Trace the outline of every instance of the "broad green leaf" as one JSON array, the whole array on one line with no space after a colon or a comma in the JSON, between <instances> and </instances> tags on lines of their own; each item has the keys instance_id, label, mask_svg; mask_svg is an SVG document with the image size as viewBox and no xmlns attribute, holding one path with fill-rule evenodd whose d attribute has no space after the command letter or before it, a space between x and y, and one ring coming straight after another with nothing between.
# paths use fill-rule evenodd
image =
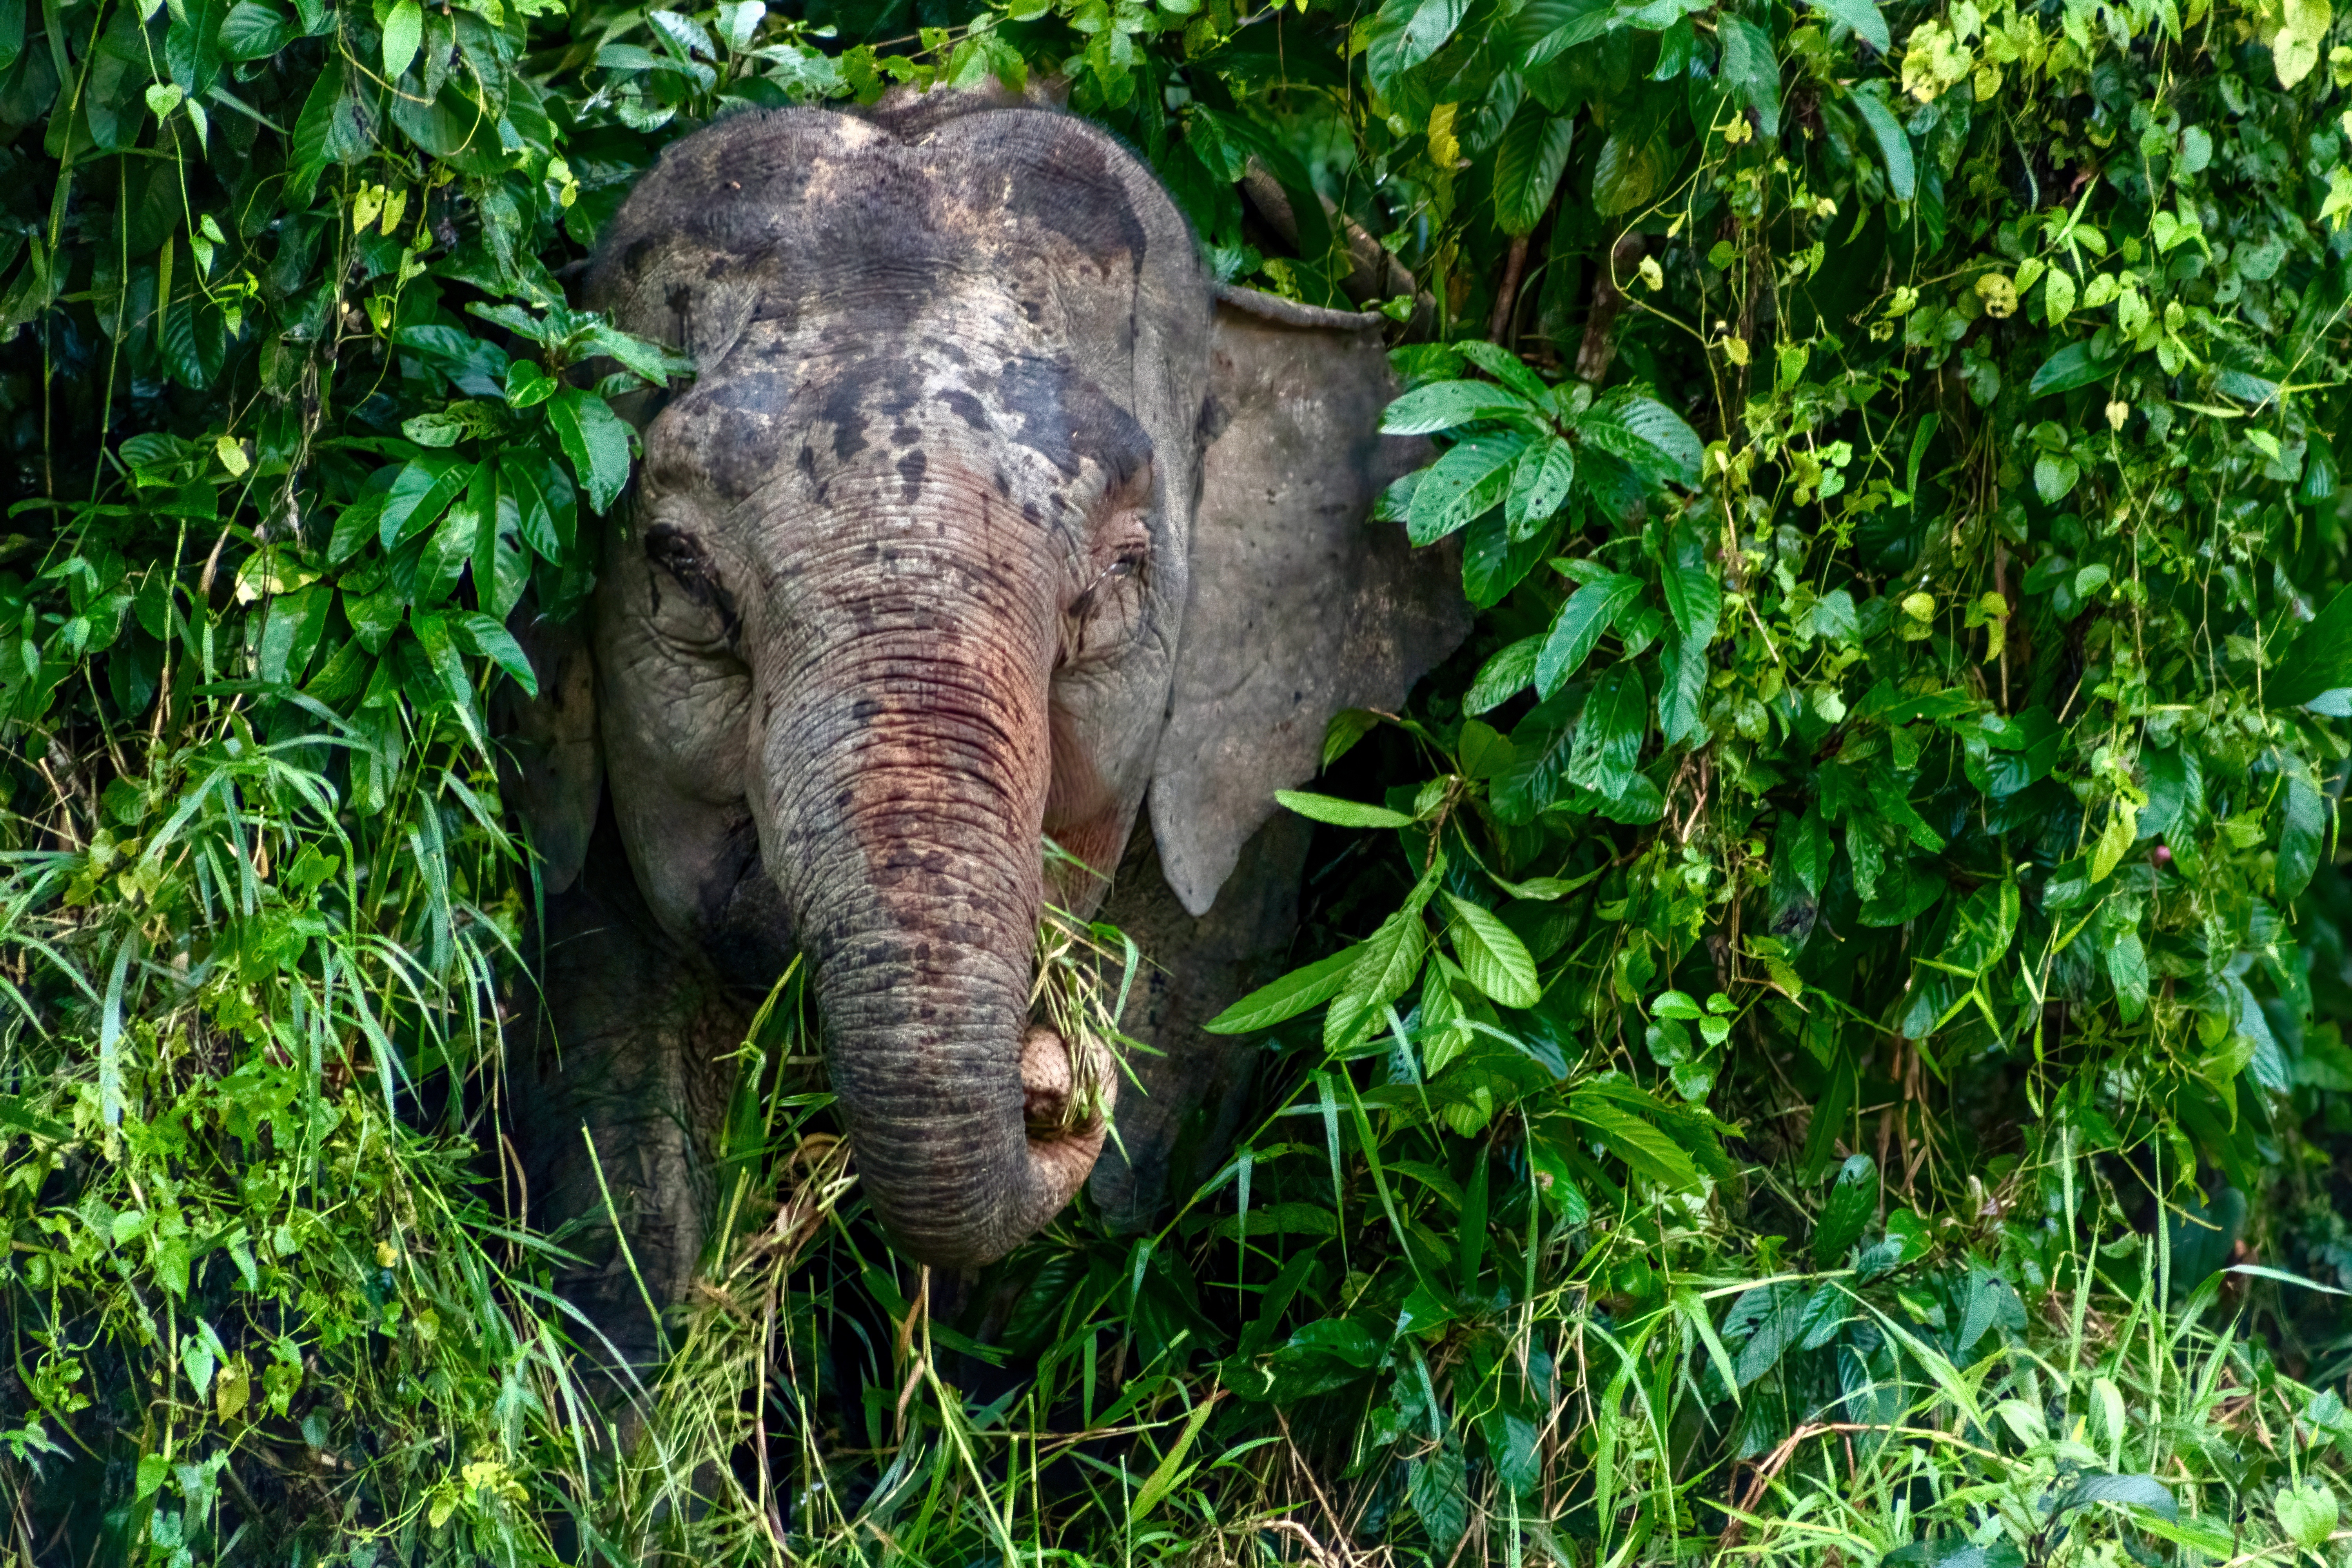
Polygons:
<instances>
[{"instance_id":1,"label":"broad green leaf","mask_svg":"<svg viewBox=\"0 0 2352 1568\"><path fill-rule=\"evenodd\" d=\"M1363 955L1361 943L1293 972L1242 998L1201 1026L1207 1032L1218 1034L1241 1034L1266 1028L1325 1003L1339 993L1352 966Z\"/></svg>"},{"instance_id":2,"label":"broad green leaf","mask_svg":"<svg viewBox=\"0 0 2352 1568\"><path fill-rule=\"evenodd\" d=\"M1703 637L1670 631L1665 637L1666 677L1657 699L1661 731L1668 745L1696 745L1710 733L1701 710L1710 668L1708 647Z\"/></svg>"},{"instance_id":3,"label":"broad green leaf","mask_svg":"<svg viewBox=\"0 0 2352 1568\"><path fill-rule=\"evenodd\" d=\"M237 61L258 59L273 55L298 35L295 22L275 7L250 0L243 0L227 12L219 33L222 48L227 58Z\"/></svg>"},{"instance_id":4,"label":"broad green leaf","mask_svg":"<svg viewBox=\"0 0 2352 1568\"><path fill-rule=\"evenodd\" d=\"M1525 538L1512 539L1508 516L1508 497L1505 509L1486 511L1472 521L1463 541L1462 588L1474 608L1488 608L1501 601L1549 555L1559 533L1560 516L1529 523ZM1513 470L1515 478L1525 474L1528 458L1524 456Z\"/></svg>"},{"instance_id":5,"label":"broad green leaf","mask_svg":"<svg viewBox=\"0 0 2352 1568\"><path fill-rule=\"evenodd\" d=\"M1276 791L1275 796L1277 802L1299 815L1319 822L1352 828L1395 828L1410 826L1415 819L1412 816L1385 807L1304 792Z\"/></svg>"},{"instance_id":6,"label":"broad green leaf","mask_svg":"<svg viewBox=\"0 0 2352 1568\"><path fill-rule=\"evenodd\" d=\"M2063 265L2060 264L2050 268L2043 287L2043 307L2047 321L2053 328L2061 323L2073 311L2077 297L2075 279Z\"/></svg>"},{"instance_id":7,"label":"broad green leaf","mask_svg":"<svg viewBox=\"0 0 2352 1568\"><path fill-rule=\"evenodd\" d=\"M2117 995L2119 1008L2126 1023L2136 1021L2146 1010L2149 991L2149 976L2146 951L2137 931L2126 931L2113 941L2106 950L2106 967Z\"/></svg>"},{"instance_id":8,"label":"broad green leaf","mask_svg":"<svg viewBox=\"0 0 2352 1568\"><path fill-rule=\"evenodd\" d=\"M1538 406L1545 405L1553 395L1553 390L1517 355L1499 345L1481 340L1468 340L1450 346L1469 361L1511 390Z\"/></svg>"},{"instance_id":9,"label":"broad green leaf","mask_svg":"<svg viewBox=\"0 0 2352 1568\"><path fill-rule=\"evenodd\" d=\"M2274 870L2276 896L2282 903L2294 900L2308 885L2320 858L2327 825L2326 801L2305 768L2297 764L2287 769L2283 807L2283 822Z\"/></svg>"},{"instance_id":10,"label":"broad green leaf","mask_svg":"<svg viewBox=\"0 0 2352 1568\"><path fill-rule=\"evenodd\" d=\"M1575 473L1575 448L1565 440L1549 437L1528 445L1516 460L1506 499L1506 518L1511 541L1523 542L1532 537L1555 516L1568 499Z\"/></svg>"},{"instance_id":11,"label":"broad green leaf","mask_svg":"<svg viewBox=\"0 0 2352 1568\"><path fill-rule=\"evenodd\" d=\"M1649 696L1640 672L1630 660L1613 666L1598 679L1585 702L1568 773L1570 782L1615 801L1622 797L1635 776L1635 766L1647 727Z\"/></svg>"},{"instance_id":12,"label":"broad green leaf","mask_svg":"<svg viewBox=\"0 0 2352 1568\"><path fill-rule=\"evenodd\" d=\"M1409 391L1392 402L1384 414L1381 428L1385 434L1410 435L1441 432L1472 422L1513 416L1532 417L1535 412L1525 401L1504 388L1484 382L1455 380L1436 382Z\"/></svg>"},{"instance_id":13,"label":"broad green leaf","mask_svg":"<svg viewBox=\"0 0 2352 1568\"><path fill-rule=\"evenodd\" d=\"M1599 37L1608 30L1616 14L1616 0L1530 0L1512 17L1510 41L1528 70L1543 65L1567 50Z\"/></svg>"},{"instance_id":14,"label":"broad green leaf","mask_svg":"<svg viewBox=\"0 0 2352 1568\"><path fill-rule=\"evenodd\" d=\"M1679 633L1703 645L1711 642L1719 620L1722 595L1714 574L1703 563L1668 565L1661 575L1662 596Z\"/></svg>"},{"instance_id":15,"label":"broad green leaf","mask_svg":"<svg viewBox=\"0 0 2352 1568\"><path fill-rule=\"evenodd\" d=\"M1909 202L1915 199L1916 188L1916 164L1908 135L1897 115L1873 91L1853 90L1848 99L1872 132L1885 166L1889 192L1899 202Z\"/></svg>"},{"instance_id":16,"label":"broad green leaf","mask_svg":"<svg viewBox=\"0 0 2352 1568\"><path fill-rule=\"evenodd\" d=\"M2090 339L2070 344L2052 354L2037 370L2028 384L2028 398L2038 398L2076 389L2105 379L2120 367L2121 360L2102 360L2093 356Z\"/></svg>"},{"instance_id":17,"label":"broad green leaf","mask_svg":"<svg viewBox=\"0 0 2352 1568\"><path fill-rule=\"evenodd\" d=\"M2266 705L2276 710L2302 706L2329 690L2352 685L2352 586L2337 592L2312 621L2305 625L2284 655L2276 655L2276 668L2264 678L2263 696Z\"/></svg>"},{"instance_id":18,"label":"broad green leaf","mask_svg":"<svg viewBox=\"0 0 2352 1568\"><path fill-rule=\"evenodd\" d=\"M1789 858L1792 869L1809 896L1818 898L1824 888L1836 849L1817 803L1808 806L1801 815L1783 818L1780 852Z\"/></svg>"},{"instance_id":19,"label":"broad green leaf","mask_svg":"<svg viewBox=\"0 0 2352 1568\"><path fill-rule=\"evenodd\" d=\"M1478 905L1447 892L1444 898L1454 917L1450 929L1454 952L1470 984L1499 1005L1517 1008L1532 1007L1541 995L1536 965L1519 937L1495 914Z\"/></svg>"},{"instance_id":20,"label":"broad green leaf","mask_svg":"<svg viewBox=\"0 0 2352 1568\"><path fill-rule=\"evenodd\" d=\"M1495 151L1493 183L1496 223L1506 234L1528 235L1539 222L1559 184L1570 149L1574 121L1570 115L1552 113L1532 99L1522 103Z\"/></svg>"},{"instance_id":21,"label":"broad green leaf","mask_svg":"<svg viewBox=\"0 0 2352 1568\"><path fill-rule=\"evenodd\" d=\"M490 659L518 682L527 696L537 696L536 675L519 643L497 618L485 613L472 612L450 616L452 635L466 652Z\"/></svg>"},{"instance_id":22,"label":"broad green leaf","mask_svg":"<svg viewBox=\"0 0 2352 1568\"><path fill-rule=\"evenodd\" d=\"M415 57L422 40L423 15L420 0L398 0L383 21L382 35L382 51L384 73L388 80L398 81Z\"/></svg>"},{"instance_id":23,"label":"broad green leaf","mask_svg":"<svg viewBox=\"0 0 2352 1568\"><path fill-rule=\"evenodd\" d=\"M1581 1088L1571 1095L1569 1116L1595 1131L1624 1163L1642 1175L1680 1190L1694 1190L1703 1187L1706 1181L1687 1154L1674 1139L1614 1100Z\"/></svg>"},{"instance_id":24,"label":"broad green leaf","mask_svg":"<svg viewBox=\"0 0 2352 1568\"><path fill-rule=\"evenodd\" d=\"M2273 1499L2273 1508L2283 1531L2305 1550L2316 1553L2336 1531L2340 1515L2338 1500L2326 1481L2312 1474L2299 1485L2282 1487Z\"/></svg>"},{"instance_id":25,"label":"broad green leaf","mask_svg":"<svg viewBox=\"0 0 2352 1568\"><path fill-rule=\"evenodd\" d=\"M576 388L566 388L545 405L551 423L593 511L606 511L628 482L631 458L628 427L601 397Z\"/></svg>"},{"instance_id":26,"label":"broad green leaf","mask_svg":"<svg viewBox=\"0 0 2352 1568\"><path fill-rule=\"evenodd\" d=\"M2105 824L2092 853L2089 880L2095 885L2105 880L2121 861L2137 838L2137 808L2119 797L2112 803Z\"/></svg>"},{"instance_id":27,"label":"broad green leaf","mask_svg":"<svg viewBox=\"0 0 2352 1568\"><path fill-rule=\"evenodd\" d=\"M2083 1476L2056 1498L2052 1510L2053 1517L2081 1506L2099 1502L2124 1503L2146 1509L2167 1521L2178 1519L2179 1508L2169 1489L2152 1476L2142 1474Z\"/></svg>"},{"instance_id":28,"label":"broad green leaf","mask_svg":"<svg viewBox=\"0 0 2352 1568\"><path fill-rule=\"evenodd\" d=\"M1687 422L1652 397L1615 393L1591 405L1576 422L1577 434L1589 444L1617 458L1654 482L1675 481L1696 487L1703 475L1704 446Z\"/></svg>"},{"instance_id":29,"label":"broad green leaf","mask_svg":"<svg viewBox=\"0 0 2352 1568\"><path fill-rule=\"evenodd\" d=\"M1849 28L1883 56L1891 49L1891 37L1886 22L1873 0L1805 0L1810 6Z\"/></svg>"},{"instance_id":30,"label":"broad green leaf","mask_svg":"<svg viewBox=\"0 0 2352 1568\"><path fill-rule=\"evenodd\" d=\"M1427 545L1460 529L1475 517L1501 502L1511 486L1513 466L1527 447L1527 437L1514 432L1479 437L1455 445L1423 473L1407 509L1408 535L1415 545Z\"/></svg>"},{"instance_id":31,"label":"broad green leaf","mask_svg":"<svg viewBox=\"0 0 2352 1568\"><path fill-rule=\"evenodd\" d=\"M2035 489L2044 502L2053 505L2073 490L2079 478L2080 468L2070 455L2044 453L2037 458L2033 471Z\"/></svg>"},{"instance_id":32,"label":"broad green leaf","mask_svg":"<svg viewBox=\"0 0 2352 1568\"><path fill-rule=\"evenodd\" d=\"M1464 712L1474 715L1487 712L1520 691L1535 679L1544 638L1538 636L1523 638L1502 648L1486 661L1464 700Z\"/></svg>"},{"instance_id":33,"label":"broad green leaf","mask_svg":"<svg viewBox=\"0 0 2352 1568\"><path fill-rule=\"evenodd\" d=\"M1580 584L1564 604L1552 623L1537 660L1535 675L1538 694L1549 699L1573 675L1624 607L1633 602L1642 588L1639 579L1617 574L1605 574L1598 579Z\"/></svg>"},{"instance_id":34,"label":"broad green leaf","mask_svg":"<svg viewBox=\"0 0 2352 1568\"><path fill-rule=\"evenodd\" d=\"M1833 1268L1844 1258L1876 1210L1880 1194L1875 1163L1868 1155L1855 1154L1845 1160L1816 1223L1811 1252L1817 1268Z\"/></svg>"},{"instance_id":35,"label":"broad green leaf","mask_svg":"<svg viewBox=\"0 0 2352 1568\"><path fill-rule=\"evenodd\" d=\"M1427 883L1405 907L1394 911L1356 952L1358 955L1326 1016L1324 1036L1326 1047L1336 1050L1349 1047L1387 1005L1403 994L1419 972L1431 941L1422 914L1429 895Z\"/></svg>"},{"instance_id":36,"label":"broad green leaf","mask_svg":"<svg viewBox=\"0 0 2352 1568\"><path fill-rule=\"evenodd\" d=\"M380 541L387 550L394 547L436 522L448 504L464 488L472 472L472 464L438 458L412 461L400 471L387 493L378 521Z\"/></svg>"},{"instance_id":37,"label":"broad green leaf","mask_svg":"<svg viewBox=\"0 0 2352 1568\"><path fill-rule=\"evenodd\" d=\"M1465 12L1467 0L1387 0L1381 9L1381 20L1399 29L1395 52L1388 67L1390 74L1402 74L1424 62L1452 37Z\"/></svg>"},{"instance_id":38,"label":"broad green leaf","mask_svg":"<svg viewBox=\"0 0 2352 1568\"><path fill-rule=\"evenodd\" d=\"M340 55L329 53L326 65L314 80L295 126L292 142L295 156L289 166L289 196L298 201L306 201L320 173L335 156L337 119L344 111L345 69Z\"/></svg>"},{"instance_id":39,"label":"broad green leaf","mask_svg":"<svg viewBox=\"0 0 2352 1568\"><path fill-rule=\"evenodd\" d=\"M1602 216L1615 216L1640 207L1651 201L1664 183L1669 166L1667 154L1654 126L1635 126L1612 129L1596 161L1592 181L1594 205Z\"/></svg>"},{"instance_id":40,"label":"broad green leaf","mask_svg":"<svg viewBox=\"0 0 2352 1568\"><path fill-rule=\"evenodd\" d=\"M1780 129L1780 68L1767 34L1756 24L1738 15L1727 13L1718 17L1718 35L1722 49L1721 77L1726 85L1740 92L1756 113L1763 136L1777 137Z\"/></svg>"}]
</instances>

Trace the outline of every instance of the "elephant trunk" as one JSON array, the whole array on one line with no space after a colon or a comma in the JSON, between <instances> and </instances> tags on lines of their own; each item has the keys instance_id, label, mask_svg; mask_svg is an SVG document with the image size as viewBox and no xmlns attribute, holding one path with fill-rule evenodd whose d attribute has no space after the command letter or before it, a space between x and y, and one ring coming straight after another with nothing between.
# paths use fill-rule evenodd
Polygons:
<instances>
[{"instance_id":1,"label":"elephant trunk","mask_svg":"<svg viewBox=\"0 0 2352 1568\"><path fill-rule=\"evenodd\" d=\"M1104 1140L1099 1113L1072 1117L1072 1063L1061 1039L1028 1019L1042 889L1039 831L1048 787L1047 654L1032 658L1030 629L977 616L945 625L935 616L877 633L871 610L859 634L818 653L765 704L761 821L765 859L814 972L832 1079L870 1203L903 1253L935 1268L971 1268L997 1259L1045 1225L1086 1179Z\"/></svg>"}]
</instances>

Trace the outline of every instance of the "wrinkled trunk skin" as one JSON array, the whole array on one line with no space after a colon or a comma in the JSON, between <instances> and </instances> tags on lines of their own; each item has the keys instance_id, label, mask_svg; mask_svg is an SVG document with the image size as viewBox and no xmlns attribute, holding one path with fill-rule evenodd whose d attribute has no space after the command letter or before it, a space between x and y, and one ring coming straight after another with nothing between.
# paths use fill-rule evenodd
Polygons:
<instances>
[{"instance_id":1,"label":"wrinkled trunk skin","mask_svg":"<svg viewBox=\"0 0 2352 1568\"><path fill-rule=\"evenodd\" d=\"M1004 526L1001 507L943 477L924 509L896 505L774 533L818 545L772 578L783 584L766 654L756 658L751 804L767 866L815 980L832 1077L869 1200L900 1248L938 1268L972 1268L1001 1257L1052 1217L1083 1183L1103 1140L1102 1123L1033 1140L1028 1128L1060 1115L1070 1075L1061 1041L1027 1022L1042 892L1039 832L1050 781L1047 686L1054 653L1053 595L1024 576L1054 570L1035 529Z\"/></svg>"}]
</instances>

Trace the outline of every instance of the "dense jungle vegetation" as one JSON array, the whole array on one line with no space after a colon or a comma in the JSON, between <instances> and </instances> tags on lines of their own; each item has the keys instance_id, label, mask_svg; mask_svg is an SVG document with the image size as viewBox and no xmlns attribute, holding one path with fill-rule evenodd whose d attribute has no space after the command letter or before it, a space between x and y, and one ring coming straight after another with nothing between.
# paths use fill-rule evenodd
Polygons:
<instances>
[{"instance_id":1,"label":"dense jungle vegetation","mask_svg":"<svg viewBox=\"0 0 2352 1568\"><path fill-rule=\"evenodd\" d=\"M2310 0L0 0L0 1549L25 1564L255 1563L1793 1563L1958 1568L2351 1563L2352 887L2334 870L2352 703L2352 561L2336 440L2352 411L2352 26ZM731 110L987 80L1062 85L1160 171L1223 278L1338 304L1353 233L1393 250L1427 300L1389 299L1408 390L1388 417L1443 451L1383 502L1423 542L1457 533L1477 632L1400 715L1343 714L1304 813L1321 822L1297 970L1223 1017L1263 1042L1262 1103L1244 1140L1152 1234L1112 1237L1079 1205L1002 1268L999 1321L949 1321L866 1220L790 974L743 1048L737 1110L713 1166L730 1218L632 1422L596 1405L501 1141L501 1033L524 1014L534 879L494 767L499 692L531 677L508 626L578 613L633 440L607 400L691 369L567 306L572 266L666 142ZM1098 1004L1117 989L1116 939L1063 931L1048 947ZM1239 188L1254 167L1286 194L1286 229Z\"/></svg>"}]
</instances>

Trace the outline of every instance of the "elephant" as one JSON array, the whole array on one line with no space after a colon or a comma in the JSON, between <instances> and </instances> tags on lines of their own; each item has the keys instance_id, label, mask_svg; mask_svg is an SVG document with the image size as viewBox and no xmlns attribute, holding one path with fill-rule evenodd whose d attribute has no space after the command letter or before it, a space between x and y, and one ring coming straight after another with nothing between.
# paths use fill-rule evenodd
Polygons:
<instances>
[{"instance_id":1,"label":"elephant","mask_svg":"<svg viewBox=\"0 0 2352 1568\"><path fill-rule=\"evenodd\" d=\"M1000 1258L1050 1221L1086 1182L1114 1227L1146 1224L1171 1182L1231 1138L1248 1090L1248 1060L1201 1022L1281 967L1295 931L1308 826L1272 797L1316 774L1328 720L1346 708L1390 710L1468 634L1457 558L1368 518L1381 489L1427 456L1424 444L1379 433L1395 384L1376 313L1325 310L1216 283L1181 211L1144 163L1104 130L1050 105L940 90L856 111L798 106L727 117L672 144L618 208L586 269L582 298L617 326L691 357L694 378L627 410L643 450L582 626L524 628L541 683L509 723L509 779L542 864L542 1039L518 1077L535 1219L621 1219L565 1286L625 1357L652 1352L644 1295L674 1301L691 1282L714 1194L708 1152L749 1015L797 953L807 962L829 1075L864 1196L896 1248L917 1264L966 1271ZM1118 1131L1068 1112L1076 1048L1028 1015L1043 901L1126 929L1151 962L1124 1028L1155 1047L1115 1100Z\"/></svg>"}]
</instances>

